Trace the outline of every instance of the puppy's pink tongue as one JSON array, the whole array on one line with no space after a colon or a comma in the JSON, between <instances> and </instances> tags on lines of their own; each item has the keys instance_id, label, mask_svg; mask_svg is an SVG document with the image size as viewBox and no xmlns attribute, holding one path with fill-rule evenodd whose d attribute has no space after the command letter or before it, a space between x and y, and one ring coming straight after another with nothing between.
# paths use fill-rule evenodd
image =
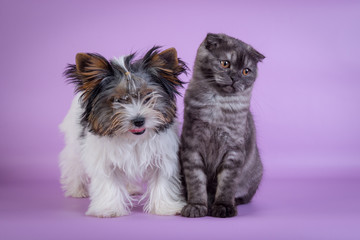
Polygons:
<instances>
[{"instance_id":1,"label":"puppy's pink tongue","mask_svg":"<svg viewBox=\"0 0 360 240\"><path fill-rule=\"evenodd\" d=\"M131 129L130 132L135 133L139 133L144 131L146 129L144 128L141 128L137 129Z\"/></svg>"}]
</instances>

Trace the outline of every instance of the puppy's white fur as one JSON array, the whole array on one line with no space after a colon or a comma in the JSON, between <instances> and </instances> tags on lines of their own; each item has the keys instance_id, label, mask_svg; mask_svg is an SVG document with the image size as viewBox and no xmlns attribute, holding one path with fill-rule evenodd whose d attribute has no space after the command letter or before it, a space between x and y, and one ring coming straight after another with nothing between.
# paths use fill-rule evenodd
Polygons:
<instances>
[{"instance_id":1,"label":"puppy's white fur","mask_svg":"<svg viewBox=\"0 0 360 240\"><path fill-rule=\"evenodd\" d=\"M133 199L131 194L140 192L142 184L147 182L147 189L141 199L147 199L144 208L145 212L161 215L173 215L180 212L184 204L181 192L181 185L179 179L179 165L177 155L178 143L177 127L175 123L169 128L159 133L148 128L143 135L138 136L128 132L112 137L100 137L88 132L82 133L83 128L80 124L80 117L83 111L79 102L80 94L77 94L73 100L71 107L60 127L61 131L65 133L65 139L66 145L60 155L61 181L66 196L79 197L90 197L91 201L89 208L86 214L101 217L115 217L129 214Z\"/></svg>"}]
</instances>

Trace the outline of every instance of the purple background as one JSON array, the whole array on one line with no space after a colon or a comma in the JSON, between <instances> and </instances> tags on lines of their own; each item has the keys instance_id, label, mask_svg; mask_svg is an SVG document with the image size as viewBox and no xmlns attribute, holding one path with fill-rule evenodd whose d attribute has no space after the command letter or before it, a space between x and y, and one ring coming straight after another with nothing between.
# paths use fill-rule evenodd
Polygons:
<instances>
[{"instance_id":1,"label":"purple background","mask_svg":"<svg viewBox=\"0 0 360 240\"><path fill-rule=\"evenodd\" d=\"M360 1L352 1L221 1L14 1L0 0L0 67L1 73L0 104L1 108L0 127L0 239L35 239L78 238L97 239L101 237L131 239L173 239L196 238L221 239L360 239L360 205L360 93L360 46ZM208 32L225 33L249 43L267 57L259 66L259 74L253 94L252 105L258 131L258 140L265 167L264 181L252 204L238 207L239 216L231 219L164 217L143 214L138 206L131 216L113 219L99 219L84 216L89 200L64 198L59 185L58 154L64 145L57 127L68 110L73 94L73 86L65 85L62 73L67 63L73 63L76 52L97 52L109 58L137 51L142 53L154 45L176 48L180 57L192 68L197 48ZM182 119L183 98L178 98L179 119ZM192 73L181 78L188 81Z\"/></svg>"}]
</instances>

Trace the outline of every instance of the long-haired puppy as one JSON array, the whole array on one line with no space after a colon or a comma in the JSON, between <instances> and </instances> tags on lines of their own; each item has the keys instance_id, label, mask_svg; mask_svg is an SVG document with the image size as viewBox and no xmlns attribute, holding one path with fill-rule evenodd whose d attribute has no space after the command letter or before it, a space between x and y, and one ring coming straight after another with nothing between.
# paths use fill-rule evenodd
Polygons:
<instances>
[{"instance_id":1,"label":"long-haired puppy","mask_svg":"<svg viewBox=\"0 0 360 240\"><path fill-rule=\"evenodd\" d=\"M66 196L79 197L90 197L91 202L86 214L101 217L115 217L129 214L133 199L131 194L142 193L142 199L147 199L144 207L144 211L155 214L164 215L172 215L180 212L184 204L181 192L181 184L179 180L179 166L177 154L178 148L178 139L176 121L176 100L177 88L182 86L183 82L177 77L187 69L184 62L178 58L176 50L172 48L159 52L159 47L154 47L145 54L143 58L135 60L135 54L108 61L98 54L80 53L76 55L76 65L69 65L64 73L70 82L75 84L77 94L66 117L59 127L65 134L66 145L60 155L61 181ZM140 192L145 183L147 187L145 192Z\"/></svg>"}]
</instances>

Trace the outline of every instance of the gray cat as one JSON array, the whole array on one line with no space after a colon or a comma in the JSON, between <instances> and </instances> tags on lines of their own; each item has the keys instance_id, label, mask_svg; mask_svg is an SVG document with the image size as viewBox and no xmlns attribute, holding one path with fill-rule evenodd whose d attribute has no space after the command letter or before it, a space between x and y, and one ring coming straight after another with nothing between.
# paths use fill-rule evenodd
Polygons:
<instances>
[{"instance_id":1,"label":"gray cat","mask_svg":"<svg viewBox=\"0 0 360 240\"><path fill-rule=\"evenodd\" d=\"M181 215L187 217L201 217L207 215L218 217L231 217L237 214L236 205L248 203L254 195L262 178L263 167L260 158L256 142L255 129L253 118L249 109L252 89L257 73L257 63L266 58L249 45L239 40L224 34L213 34L209 33L198 49L192 77L185 95L184 122L179 153L186 190L187 204L182 210Z\"/></svg>"}]
</instances>

